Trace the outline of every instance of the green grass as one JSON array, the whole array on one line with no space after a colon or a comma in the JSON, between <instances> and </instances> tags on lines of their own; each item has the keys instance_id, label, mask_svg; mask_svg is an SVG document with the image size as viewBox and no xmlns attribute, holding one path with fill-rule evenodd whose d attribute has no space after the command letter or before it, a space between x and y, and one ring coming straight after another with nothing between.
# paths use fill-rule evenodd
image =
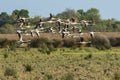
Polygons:
<instances>
[{"instance_id":1,"label":"green grass","mask_svg":"<svg viewBox=\"0 0 120 80\"><path fill-rule=\"evenodd\" d=\"M80 48L61 48L57 49L49 54L41 53L38 49L32 48L26 51L24 48L20 48L15 50L16 51L10 51L7 49L0 49L0 79L3 80L57 80L65 80L69 79L70 76L72 80L112 80L116 78L116 75L118 80L120 77L119 73L116 72L120 72L120 47L114 48L109 49L111 50L103 50L101 51L94 48L86 48L82 47ZM15 76L8 76L4 74L7 68L8 68L12 69L16 71ZM6 56L7 54L7 58Z\"/></svg>"}]
</instances>

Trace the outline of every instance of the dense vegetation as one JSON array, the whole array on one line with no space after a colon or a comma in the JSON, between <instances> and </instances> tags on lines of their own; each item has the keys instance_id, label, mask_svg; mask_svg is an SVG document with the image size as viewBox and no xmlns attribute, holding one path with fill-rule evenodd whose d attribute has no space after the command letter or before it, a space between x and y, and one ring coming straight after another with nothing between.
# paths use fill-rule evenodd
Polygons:
<instances>
[{"instance_id":1,"label":"dense vegetation","mask_svg":"<svg viewBox=\"0 0 120 80\"><path fill-rule=\"evenodd\" d=\"M3 80L120 80L120 48L113 48L109 50L107 50L101 51L94 48L85 48L79 47L81 48L59 48L51 52L51 54L44 54L39 48L33 49L34 48L28 49L21 48L14 50L16 51L9 50L8 48L4 49L0 49L0 79Z\"/></svg>"},{"instance_id":2,"label":"dense vegetation","mask_svg":"<svg viewBox=\"0 0 120 80\"><path fill-rule=\"evenodd\" d=\"M100 35L101 34L95 36L94 38L90 38L90 36L85 36L83 40L87 42L90 41L90 43L86 44L80 44L81 39L83 39L81 37L74 39L71 37L66 37L62 40L61 35L55 34L51 36L53 37L49 36L52 34L41 33L42 35L38 38L31 39L31 42L24 46L24 48L20 48L21 43L18 43L18 41L13 39L12 40L6 39L0 39L0 80L120 80L120 38L119 36L115 37L115 35L107 36L104 35L106 34ZM89 27L85 27L79 26L84 31L94 31L105 32L103 31L119 32L120 30L120 21L118 21L114 19L102 20L99 13L99 10L95 8L91 8L85 12L84 10L80 9L76 11L72 9L67 9L63 12L59 13L56 15L54 15L54 18L63 18L61 19L75 18L77 21L86 20L90 21L96 24ZM0 15L0 33L2 34L6 34L10 33L11 35L16 32L14 28L15 28L16 20L17 19L18 15L22 17L29 18L27 21L31 23L29 24L33 26L41 19L48 19L38 16L31 18L30 19L29 12L29 11L22 9L20 10L14 10L9 16L6 12L2 12ZM45 37L41 36L45 34ZM51 24L47 24L45 25L49 25Z\"/></svg>"},{"instance_id":3,"label":"dense vegetation","mask_svg":"<svg viewBox=\"0 0 120 80\"><path fill-rule=\"evenodd\" d=\"M18 41L17 34L5 34L0 35L0 48L8 48L6 47L13 48L20 47L21 44L21 47L39 48L43 48L45 50L49 50L49 48L61 48L63 47L70 48L74 47L72 48L83 47L81 46L86 47L94 47L100 50L110 49L112 47L119 47L120 45L120 35L117 34L120 34L120 32L110 32L112 33L108 32L103 32L105 33L101 32L103 33L96 33L94 37L95 38L90 38L89 33L85 33L85 35L84 36L75 38L67 36L63 39L62 40L61 35L57 34L55 34L41 33L41 34L40 38L31 38L31 36L23 36L24 38L24 40L29 40L31 39L30 43L25 43L25 46L20 43L18 43ZM80 43L81 39L83 39L83 43ZM89 43L84 43L84 42L88 42Z\"/></svg>"},{"instance_id":4,"label":"dense vegetation","mask_svg":"<svg viewBox=\"0 0 120 80\"><path fill-rule=\"evenodd\" d=\"M77 20L77 21L86 20L90 21L96 25L87 28L83 28L83 30L88 31L92 30L93 31L120 31L120 21L118 21L115 19L114 18L106 20L102 20L100 14L99 15L99 10L95 8L92 8L90 9L86 11L85 11L82 9L77 10L77 11L73 9L66 9L66 10L62 12L57 14L58 15L53 15L55 19L56 18L66 19L70 18L68 19L73 18ZM29 15L29 11L24 9L20 9L22 10L14 10L10 15L5 12L2 12L0 15L0 33L6 32L5 33L7 32L5 31L3 31L8 27L4 27L6 26L6 23L9 28L10 25L10 28L12 24L13 28L15 26L17 17L19 16L27 18L29 18L29 19L26 21L32 25L35 25L39 20L40 19L45 19L45 18L40 16L36 16L32 18L31 19ZM14 30L11 30L12 28L6 33L13 33L12 31Z\"/></svg>"}]
</instances>

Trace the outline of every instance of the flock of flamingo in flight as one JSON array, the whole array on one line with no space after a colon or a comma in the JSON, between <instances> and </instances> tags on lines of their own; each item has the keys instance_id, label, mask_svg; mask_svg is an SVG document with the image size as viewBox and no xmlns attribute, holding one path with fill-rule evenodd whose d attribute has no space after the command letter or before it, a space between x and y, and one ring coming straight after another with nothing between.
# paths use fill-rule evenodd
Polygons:
<instances>
[{"instance_id":1,"label":"flock of flamingo in flight","mask_svg":"<svg viewBox=\"0 0 120 80\"><path fill-rule=\"evenodd\" d=\"M82 20L78 22L73 18L64 20L59 18L57 18L57 19L52 16L52 14L50 14L50 17L45 20L47 21L43 21L42 19L39 20L33 29L31 29L31 25L30 27L29 23L26 23L26 19L30 19L29 18L25 18L18 16L17 23L17 34L19 38L19 42L22 43L27 42L29 41L24 41L23 38L22 34L23 35L24 32L26 35L31 35L33 38L36 34L37 37L40 37L40 32L55 33L59 33L63 39L66 35L69 36L70 36L74 34L76 29L78 29L79 36L78 36L79 38L82 34L83 35L82 29L80 29L77 27L76 26L76 25L80 25L84 27L86 27L91 26L96 24L92 23L88 23L91 21ZM44 27L45 24L55 24L55 27L50 26ZM92 39L94 36L94 32L93 31L89 32L89 33ZM76 36L78 35L74 35L74 37ZM70 30L67 29L71 28L70 29ZM71 30L72 32L72 33L70 32ZM28 29L29 31L26 30Z\"/></svg>"}]
</instances>

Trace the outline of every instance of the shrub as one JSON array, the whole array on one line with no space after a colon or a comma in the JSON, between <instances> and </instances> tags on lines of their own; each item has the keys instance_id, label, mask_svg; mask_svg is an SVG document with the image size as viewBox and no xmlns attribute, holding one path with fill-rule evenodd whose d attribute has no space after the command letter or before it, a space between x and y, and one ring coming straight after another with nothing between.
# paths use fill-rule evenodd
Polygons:
<instances>
[{"instance_id":1,"label":"shrub","mask_svg":"<svg viewBox=\"0 0 120 80\"><path fill-rule=\"evenodd\" d=\"M92 58L92 54L89 54L85 57L83 58L87 60Z\"/></svg>"},{"instance_id":2,"label":"shrub","mask_svg":"<svg viewBox=\"0 0 120 80\"><path fill-rule=\"evenodd\" d=\"M111 47L110 42L108 38L102 35L97 36L99 35L95 36L92 40L92 45L96 48L100 50L110 49Z\"/></svg>"},{"instance_id":3,"label":"shrub","mask_svg":"<svg viewBox=\"0 0 120 80\"><path fill-rule=\"evenodd\" d=\"M27 65L24 65L26 73L27 72L31 72L33 69L31 65L30 64L25 64Z\"/></svg>"},{"instance_id":4,"label":"shrub","mask_svg":"<svg viewBox=\"0 0 120 80\"><path fill-rule=\"evenodd\" d=\"M0 42L0 47L3 48L9 47L8 46L9 41L6 39L1 39Z\"/></svg>"},{"instance_id":5,"label":"shrub","mask_svg":"<svg viewBox=\"0 0 120 80\"><path fill-rule=\"evenodd\" d=\"M38 51L43 52L41 53L51 54L51 52L56 50L56 48L54 48L52 44L46 45L45 43L42 47L38 48Z\"/></svg>"},{"instance_id":6,"label":"shrub","mask_svg":"<svg viewBox=\"0 0 120 80\"><path fill-rule=\"evenodd\" d=\"M47 44L48 40L47 38L41 38L43 37L39 38L36 38L31 41L30 47L37 48L43 47L43 46Z\"/></svg>"},{"instance_id":7,"label":"shrub","mask_svg":"<svg viewBox=\"0 0 120 80\"><path fill-rule=\"evenodd\" d=\"M7 58L9 56L7 55L9 54L5 53L3 54L4 58Z\"/></svg>"},{"instance_id":8,"label":"shrub","mask_svg":"<svg viewBox=\"0 0 120 80\"><path fill-rule=\"evenodd\" d=\"M50 53L50 52L46 44L44 42L41 47L38 48L38 52L39 51L43 53Z\"/></svg>"},{"instance_id":9,"label":"shrub","mask_svg":"<svg viewBox=\"0 0 120 80\"><path fill-rule=\"evenodd\" d=\"M64 39L63 42L63 47L71 47L75 46L75 42L73 40L69 39Z\"/></svg>"},{"instance_id":10,"label":"shrub","mask_svg":"<svg viewBox=\"0 0 120 80\"><path fill-rule=\"evenodd\" d=\"M120 46L120 38L111 38L109 39L112 46L115 47Z\"/></svg>"},{"instance_id":11,"label":"shrub","mask_svg":"<svg viewBox=\"0 0 120 80\"><path fill-rule=\"evenodd\" d=\"M0 27L0 33L3 34L9 34L7 33L12 34L16 32L15 28L11 25L10 24L6 24Z\"/></svg>"},{"instance_id":12,"label":"shrub","mask_svg":"<svg viewBox=\"0 0 120 80\"><path fill-rule=\"evenodd\" d=\"M39 51L43 53L50 54L51 52L56 50L53 45L53 42L49 40L46 38L41 37L43 38L34 39L32 40L30 46L34 48L38 48L38 52Z\"/></svg>"},{"instance_id":13,"label":"shrub","mask_svg":"<svg viewBox=\"0 0 120 80\"><path fill-rule=\"evenodd\" d=\"M63 43L62 40L58 39L53 39L53 43L52 43L54 47L58 48L56 47L62 47Z\"/></svg>"},{"instance_id":14,"label":"shrub","mask_svg":"<svg viewBox=\"0 0 120 80\"><path fill-rule=\"evenodd\" d=\"M7 76L16 76L17 72L15 69L10 68L6 68L4 75Z\"/></svg>"},{"instance_id":15,"label":"shrub","mask_svg":"<svg viewBox=\"0 0 120 80\"><path fill-rule=\"evenodd\" d=\"M53 76L50 74L45 74L45 80L53 80Z\"/></svg>"},{"instance_id":16,"label":"shrub","mask_svg":"<svg viewBox=\"0 0 120 80\"><path fill-rule=\"evenodd\" d=\"M61 80L74 80L74 78L72 74L70 73L65 74L67 75L62 76Z\"/></svg>"},{"instance_id":17,"label":"shrub","mask_svg":"<svg viewBox=\"0 0 120 80\"><path fill-rule=\"evenodd\" d=\"M9 48L11 50L15 50L15 49L17 45L17 41L16 40L12 40L2 39L0 41L0 47L3 48Z\"/></svg>"},{"instance_id":18,"label":"shrub","mask_svg":"<svg viewBox=\"0 0 120 80\"><path fill-rule=\"evenodd\" d=\"M50 52L55 51L56 51L56 48L52 45L54 44L49 44L51 45L47 45Z\"/></svg>"},{"instance_id":19,"label":"shrub","mask_svg":"<svg viewBox=\"0 0 120 80\"><path fill-rule=\"evenodd\" d=\"M9 40L8 45L10 50L15 51L18 44L16 40Z\"/></svg>"},{"instance_id":20,"label":"shrub","mask_svg":"<svg viewBox=\"0 0 120 80\"><path fill-rule=\"evenodd\" d=\"M114 75L114 76L113 80L120 80L120 73L118 72L117 71Z\"/></svg>"}]
</instances>

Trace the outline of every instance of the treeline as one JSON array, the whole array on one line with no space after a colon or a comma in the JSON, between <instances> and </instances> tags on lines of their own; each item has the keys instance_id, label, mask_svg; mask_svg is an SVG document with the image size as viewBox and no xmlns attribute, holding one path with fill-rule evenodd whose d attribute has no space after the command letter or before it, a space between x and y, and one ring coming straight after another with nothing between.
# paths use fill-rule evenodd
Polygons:
<instances>
[{"instance_id":1,"label":"treeline","mask_svg":"<svg viewBox=\"0 0 120 80\"><path fill-rule=\"evenodd\" d=\"M77 10L71 9L66 9L66 10L62 12L57 14L58 15L52 15L56 18L66 19L70 18L68 19L72 18L76 19L78 21L85 20L90 21L96 25L92 26L91 26L87 28L87 29L83 27L82 31L83 30L84 30L88 31L90 30L97 31L120 31L120 21L118 21L115 19L102 20L98 9L94 8L92 8L90 9L86 11L85 11L82 9ZM7 32L6 28L8 29L8 33L14 33L14 31L12 29L16 23L17 17L19 16L27 18L30 18L27 20L30 24L31 25L35 25L41 18L44 19L46 19L40 16L36 16L31 18L29 15L29 11L24 9L20 9L22 10L14 10L10 15L6 12L1 12L0 15L0 33L7 33ZM5 29L6 31L4 31ZM10 31L11 30L13 31Z\"/></svg>"}]
</instances>

